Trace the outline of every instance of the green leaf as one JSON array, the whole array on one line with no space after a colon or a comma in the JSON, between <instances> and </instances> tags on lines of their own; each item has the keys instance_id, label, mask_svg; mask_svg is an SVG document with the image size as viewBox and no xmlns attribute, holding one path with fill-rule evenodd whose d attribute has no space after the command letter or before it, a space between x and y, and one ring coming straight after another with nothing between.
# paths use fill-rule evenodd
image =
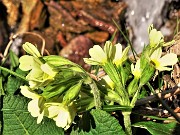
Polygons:
<instances>
[{"instance_id":1,"label":"green leaf","mask_svg":"<svg viewBox=\"0 0 180 135\"><path fill-rule=\"evenodd\" d=\"M3 79L4 78L0 77L0 96L2 95L6 95L5 94L3 86Z\"/></svg>"},{"instance_id":2,"label":"green leaf","mask_svg":"<svg viewBox=\"0 0 180 135\"><path fill-rule=\"evenodd\" d=\"M22 83L20 80L15 77L11 76L8 77L7 86L7 90L8 94L9 94L13 95L18 88L19 88Z\"/></svg>"},{"instance_id":3,"label":"green leaf","mask_svg":"<svg viewBox=\"0 0 180 135\"><path fill-rule=\"evenodd\" d=\"M8 78L7 85L7 90L8 94L9 94L13 95L16 91L16 89L17 91L19 87L25 83L26 82L21 79L10 75ZM18 68L17 67L16 73L18 73L20 75L25 76L26 74L27 73L23 71Z\"/></svg>"},{"instance_id":4,"label":"green leaf","mask_svg":"<svg viewBox=\"0 0 180 135\"><path fill-rule=\"evenodd\" d=\"M10 50L9 54L10 54L11 67L12 66L14 68L18 66L19 64L19 59L16 54L12 51Z\"/></svg>"},{"instance_id":5,"label":"green leaf","mask_svg":"<svg viewBox=\"0 0 180 135\"><path fill-rule=\"evenodd\" d=\"M93 110L90 112L92 116L89 117L93 117L95 123L94 127L92 123L91 128L89 132L81 130L80 132L76 131L74 131L70 134L73 135L79 135L77 134L82 135L125 135L125 133L119 123L116 119L106 112L101 110L95 109L97 110ZM82 125L86 125L87 123L87 119L85 119L85 123ZM93 123L93 120L90 122Z\"/></svg>"},{"instance_id":6,"label":"green leaf","mask_svg":"<svg viewBox=\"0 0 180 135\"><path fill-rule=\"evenodd\" d=\"M4 97L3 108L3 113L4 119L3 117L4 122L3 129L3 135L63 135L64 133L62 128L59 128L56 126L54 121L49 119L45 118L41 124L37 124L37 118L33 118L27 110L27 105L28 101L27 98L22 97L18 96L6 96Z\"/></svg>"},{"instance_id":7,"label":"green leaf","mask_svg":"<svg viewBox=\"0 0 180 135\"><path fill-rule=\"evenodd\" d=\"M130 110L133 108L129 106L113 105L105 105L101 108L105 111L112 112L112 111L123 110L127 110L125 111Z\"/></svg>"},{"instance_id":8,"label":"green leaf","mask_svg":"<svg viewBox=\"0 0 180 135\"><path fill-rule=\"evenodd\" d=\"M132 126L137 127L144 128L148 130L152 135L174 135L174 131L177 123L173 122L168 124L157 123L150 121L148 122L139 122L132 125Z\"/></svg>"}]
</instances>

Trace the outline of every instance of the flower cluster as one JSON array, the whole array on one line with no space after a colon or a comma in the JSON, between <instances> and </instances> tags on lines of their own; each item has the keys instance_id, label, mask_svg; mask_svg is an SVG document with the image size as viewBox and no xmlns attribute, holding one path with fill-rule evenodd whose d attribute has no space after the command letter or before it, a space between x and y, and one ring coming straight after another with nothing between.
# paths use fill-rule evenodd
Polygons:
<instances>
[{"instance_id":1,"label":"flower cluster","mask_svg":"<svg viewBox=\"0 0 180 135\"><path fill-rule=\"evenodd\" d=\"M122 45L119 43L115 45L111 45L113 44L109 41L106 41L104 48L103 50L99 45L94 45L89 51L89 55L90 53L91 58L84 58L84 60L87 64L94 65L103 65L108 62L112 60L113 60L113 63L117 65L117 66L122 64L127 58L127 55L130 48L130 46L126 47L123 52L122 49Z\"/></svg>"},{"instance_id":2,"label":"flower cluster","mask_svg":"<svg viewBox=\"0 0 180 135\"><path fill-rule=\"evenodd\" d=\"M29 98L32 99L28 104L28 110L31 114L33 117L37 117L37 124L41 123L41 120L42 122L44 116L45 116L54 120L55 121L57 126L60 127L64 128L66 130L69 128L73 121L76 114L76 109L73 104L73 101L70 105L66 105L62 103L60 103L56 100L50 99L52 100L46 101L46 99L44 97L31 90L28 86L21 86L21 92L24 96Z\"/></svg>"},{"instance_id":3,"label":"flower cluster","mask_svg":"<svg viewBox=\"0 0 180 135\"><path fill-rule=\"evenodd\" d=\"M129 105L134 106L134 104L137 98L138 93L141 87L144 85L151 79L155 72L155 70L160 72L165 70L168 71L172 70L172 66L177 63L178 59L176 54L171 53L165 54L167 55L162 56L162 47L169 45L170 45L175 41L171 41L167 43L164 42L164 37L161 32L153 28L153 25L150 25L148 29L149 35L149 45L146 46L143 51L140 57L137 58L136 63L131 62L128 58L128 52L130 47L129 46L122 50L122 45L118 43L114 45L109 41L106 42L103 49L100 46L96 45L88 51L91 57L92 58L84 58L84 60L87 64L94 65L98 65L102 67L106 73L108 75L106 75L99 81L102 85L108 89L108 92L104 92L104 94L110 93L109 90L110 88L113 92L112 93L116 92L119 96L120 101L119 104L124 105ZM130 102L129 97L133 97L133 98ZM111 99L114 100L114 98Z\"/></svg>"},{"instance_id":4,"label":"flower cluster","mask_svg":"<svg viewBox=\"0 0 180 135\"><path fill-rule=\"evenodd\" d=\"M42 122L44 116L45 116L54 120L55 121L57 126L60 127L64 128L65 130L69 128L73 121L76 114L76 108L74 105L74 100L79 92L82 83L78 84L79 88L75 88L76 84L74 83L67 85L67 82L63 85L62 83L58 84L57 81L62 81L56 78L63 78L59 75L61 70L50 63L56 62L57 60L57 64L60 60L63 64L66 63L72 63L68 61L63 61L64 59L61 60L61 58L57 57L54 58L53 56L49 59L53 58L53 62L46 57L41 56L38 50L35 46L30 43L26 42L28 43L23 44L23 49L30 55L25 55L21 57L20 57L19 61L20 63L19 68L24 71L28 71L26 78L29 82L29 86L20 86L22 95L26 97L31 99L31 100L28 104L28 110L31 114L33 117L37 117L37 124L41 123L41 120ZM62 66L62 63L58 64ZM48 94L50 90L51 94ZM62 95L64 95L64 98L63 97ZM68 99L66 98L65 97L68 97ZM67 91L70 90L70 92ZM71 91L74 90L74 92ZM60 97L59 99L57 98Z\"/></svg>"},{"instance_id":5,"label":"flower cluster","mask_svg":"<svg viewBox=\"0 0 180 135\"><path fill-rule=\"evenodd\" d=\"M20 63L19 68L24 71L30 71L26 78L29 82L30 88L32 89L36 89L43 86L47 85L48 83L52 81L57 73L51 66L46 63L41 61L42 60L38 59L42 57L36 47L30 43L28 43L28 42L24 44L23 47L26 52L30 54L31 55L25 55L21 57L20 57L19 61Z\"/></svg>"}]
</instances>

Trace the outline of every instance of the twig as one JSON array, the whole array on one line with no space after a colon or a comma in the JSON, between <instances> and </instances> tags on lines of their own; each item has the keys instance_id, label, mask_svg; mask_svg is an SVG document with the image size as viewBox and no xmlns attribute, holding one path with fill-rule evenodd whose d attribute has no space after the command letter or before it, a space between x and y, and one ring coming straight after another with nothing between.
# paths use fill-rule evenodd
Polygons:
<instances>
[{"instance_id":1,"label":"twig","mask_svg":"<svg viewBox=\"0 0 180 135\"><path fill-rule=\"evenodd\" d=\"M160 93L155 94L142 99L137 100L136 104L134 105L137 106L144 105L145 104L159 100L158 97L162 99L167 98L168 98L179 93L180 93L180 88L177 86L176 86L171 89L164 91Z\"/></svg>"},{"instance_id":2,"label":"twig","mask_svg":"<svg viewBox=\"0 0 180 135\"><path fill-rule=\"evenodd\" d=\"M29 34L34 35L40 38L42 41L41 55L43 55L43 53L45 49L45 39L40 35L36 33L30 32L22 32L24 33L20 33L13 35L14 36L10 37L10 40L6 47L5 52L4 50L2 62L5 60L8 54L10 48L15 38L23 34Z\"/></svg>"}]
</instances>

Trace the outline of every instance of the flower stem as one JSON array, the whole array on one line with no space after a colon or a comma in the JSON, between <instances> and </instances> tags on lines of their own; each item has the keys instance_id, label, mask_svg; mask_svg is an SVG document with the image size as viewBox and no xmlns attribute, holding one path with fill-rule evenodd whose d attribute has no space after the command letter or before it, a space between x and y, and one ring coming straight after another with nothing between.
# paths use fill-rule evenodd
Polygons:
<instances>
[{"instance_id":1,"label":"flower stem","mask_svg":"<svg viewBox=\"0 0 180 135\"><path fill-rule=\"evenodd\" d=\"M92 81L89 85L91 88L93 93L95 104L96 109L101 109L101 105L100 94L99 89L98 89L96 84L92 79Z\"/></svg>"},{"instance_id":2,"label":"flower stem","mask_svg":"<svg viewBox=\"0 0 180 135\"><path fill-rule=\"evenodd\" d=\"M122 112L122 113L124 117L124 121L125 131L126 135L132 135L131 123L130 116L131 112Z\"/></svg>"},{"instance_id":3,"label":"flower stem","mask_svg":"<svg viewBox=\"0 0 180 135\"><path fill-rule=\"evenodd\" d=\"M28 81L25 77L20 75L21 74L17 74L17 73L10 70L6 68L0 66L0 70L2 70L11 74L22 79L23 80L27 82Z\"/></svg>"}]
</instances>

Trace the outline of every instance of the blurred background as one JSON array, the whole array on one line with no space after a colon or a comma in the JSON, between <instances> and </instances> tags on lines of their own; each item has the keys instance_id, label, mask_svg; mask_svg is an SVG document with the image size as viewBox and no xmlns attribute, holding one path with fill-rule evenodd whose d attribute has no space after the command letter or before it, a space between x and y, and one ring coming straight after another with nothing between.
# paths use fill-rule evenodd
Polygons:
<instances>
[{"instance_id":1,"label":"blurred background","mask_svg":"<svg viewBox=\"0 0 180 135\"><path fill-rule=\"evenodd\" d=\"M154 24L155 28L162 31L166 41L172 40L175 33L177 33L180 25L179 21L180 15L180 0L0 0L0 57L3 58L4 51L10 40L11 42L10 48L18 55L22 55L24 53L21 48L21 45L25 42L30 42L41 48L44 43L45 47L44 55L53 54L57 54L67 58L77 63L86 68L82 58L89 57L88 51L93 45L98 44L102 46L105 42L113 37L113 42L115 43L120 42L124 47L127 46L127 42L124 38L119 29L128 37L136 51L140 53L144 45L148 45L148 34L147 29L150 24Z\"/></svg>"}]
</instances>

